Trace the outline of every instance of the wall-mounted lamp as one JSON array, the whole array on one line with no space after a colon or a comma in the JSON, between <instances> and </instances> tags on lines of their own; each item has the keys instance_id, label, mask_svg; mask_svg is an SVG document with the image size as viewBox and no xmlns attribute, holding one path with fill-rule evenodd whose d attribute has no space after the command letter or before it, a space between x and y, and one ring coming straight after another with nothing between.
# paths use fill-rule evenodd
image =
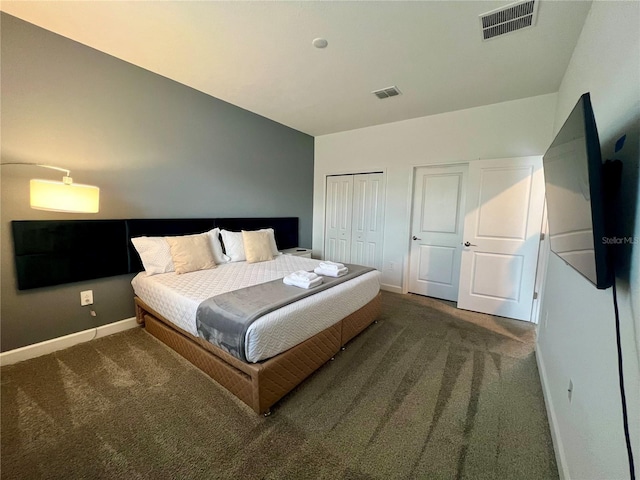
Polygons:
<instances>
[{"instance_id":1,"label":"wall-mounted lamp","mask_svg":"<svg viewBox=\"0 0 640 480\"><path fill-rule=\"evenodd\" d=\"M97 213L99 210L99 188L95 186L73 183L69 170L63 168L52 166L33 163L29 163L7 162L0 165L19 165L36 166L59 171L66 172L61 182L41 179L30 179L30 204L31 208L42 210L72 213Z\"/></svg>"}]
</instances>

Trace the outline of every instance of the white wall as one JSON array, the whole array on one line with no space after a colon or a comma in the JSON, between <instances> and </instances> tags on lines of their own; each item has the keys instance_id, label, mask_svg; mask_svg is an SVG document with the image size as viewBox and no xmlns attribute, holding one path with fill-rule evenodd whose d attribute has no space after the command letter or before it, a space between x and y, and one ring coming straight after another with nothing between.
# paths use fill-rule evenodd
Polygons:
<instances>
[{"instance_id":1,"label":"white wall","mask_svg":"<svg viewBox=\"0 0 640 480\"><path fill-rule=\"evenodd\" d=\"M621 479L630 477L623 434L616 356L612 289L599 291L552 253L549 260L538 338L537 354L548 408L551 412L554 441L561 472L565 478L582 479ZM594 2L559 91L554 131L558 130L582 93L590 91L604 158L620 158L624 162L623 203L616 215L622 226L621 235L634 237L640 242L640 205L638 191L640 112L640 2ZM637 346L640 329L640 243L616 248L619 268L618 283L627 401L636 467L636 476L640 476L640 370ZM612 145L623 133L627 133L626 147L614 156ZM574 386L572 401L568 401L567 388L571 378Z\"/></svg>"},{"instance_id":2,"label":"white wall","mask_svg":"<svg viewBox=\"0 0 640 480\"><path fill-rule=\"evenodd\" d=\"M551 142L556 101L556 93L530 98L366 128L316 137L315 146L313 233L314 256L322 256L324 232L325 179L328 174L382 171L386 174L385 230L383 252L383 288L401 292L408 260L413 167L441 163L466 162L481 159L542 155Z\"/></svg>"}]
</instances>

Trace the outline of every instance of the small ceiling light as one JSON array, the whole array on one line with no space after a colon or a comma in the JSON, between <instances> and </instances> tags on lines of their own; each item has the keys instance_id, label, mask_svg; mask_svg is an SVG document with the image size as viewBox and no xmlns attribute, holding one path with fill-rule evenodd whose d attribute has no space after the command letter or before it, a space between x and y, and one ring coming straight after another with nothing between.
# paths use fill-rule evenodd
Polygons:
<instances>
[{"instance_id":1,"label":"small ceiling light","mask_svg":"<svg viewBox=\"0 0 640 480\"><path fill-rule=\"evenodd\" d=\"M319 49L323 49L327 47L328 46L328 42L326 39L322 38L315 38L312 42L313 46Z\"/></svg>"}]
</instances>

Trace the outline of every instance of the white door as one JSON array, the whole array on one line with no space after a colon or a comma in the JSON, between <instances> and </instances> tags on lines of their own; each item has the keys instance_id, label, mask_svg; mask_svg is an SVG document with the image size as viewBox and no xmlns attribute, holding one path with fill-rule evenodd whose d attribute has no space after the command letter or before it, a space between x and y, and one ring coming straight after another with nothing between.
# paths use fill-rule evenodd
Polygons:
<instances>
[{"instance_id":1,"label":"white door","mask_svg":"<svg viewBox=\"0 0 640 480\"><path fill-rule=\"evenodd\" d=\"M327 176L326 199L324 259L339 262L349 262L351 253L352 204L353 198L353 175L343 175L339 176Z\"/></svg>"},{"instance_id":2,"label":"white door","mask_svg":"<svg viewBox=\"0 0 640 480\"><path fill-rule=\"evenodd\" d=\"M544 185L542 169L542 157L525 157L519 158L479 161L471 162L469 166L469 182L464 230L464 247L462 255L458 308L470 310L529 321L531 317L544 197Z\"/></svg>"},{"instance_id":3,"label":"white door","mask_svg":"<svg viewBox=\"0 0 640 480\"><path fill-rule=\"evenodd\" d=\"M442 167L423 167L416 169L414 179L414 189L412 227L412 239L410 255L409 292L454 301L458 299L459 278L463 236L466 188L468 164Z\"/></svg>"},{"instance_id":4,"label":"white door","mask_svg":"<svg viewBox=\"0 0 640 480\"><path fill-rule=\"evenodd\" d=\"M353 204L351 240L351 263L373 267L382 270L383 211L384 188L383 173L373 173L371 174L359 174L353 176Z\"/></svg>"}]
</instances>

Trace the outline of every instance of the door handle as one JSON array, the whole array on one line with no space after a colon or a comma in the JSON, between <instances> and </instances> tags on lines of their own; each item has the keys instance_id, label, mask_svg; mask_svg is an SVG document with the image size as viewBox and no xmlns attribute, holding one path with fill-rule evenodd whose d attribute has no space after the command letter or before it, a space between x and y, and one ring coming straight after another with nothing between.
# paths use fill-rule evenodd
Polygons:
<instances>
[{"instance_id":1,"label":"door handle","mask_svg":"<svg viewBox=\"0 0 640 480\"><path fill-rule=\"evenodd\" d=\"M471 244L471 243L467 241L467 242L464 243L464 246L467 247L474 246L478 246L475 244Z\"/></svg>"},{"instance_id":2,"label":"door handle","mask_svg":"<svg viewBox=\"0 0 640 480\"><path fill-rule=\"evenodd\" d=\"M413 237L412 235L412 239L415 241L416 240L421 240L423 239L416 237L415 234Z\"/></svg>"}]
</instances>

